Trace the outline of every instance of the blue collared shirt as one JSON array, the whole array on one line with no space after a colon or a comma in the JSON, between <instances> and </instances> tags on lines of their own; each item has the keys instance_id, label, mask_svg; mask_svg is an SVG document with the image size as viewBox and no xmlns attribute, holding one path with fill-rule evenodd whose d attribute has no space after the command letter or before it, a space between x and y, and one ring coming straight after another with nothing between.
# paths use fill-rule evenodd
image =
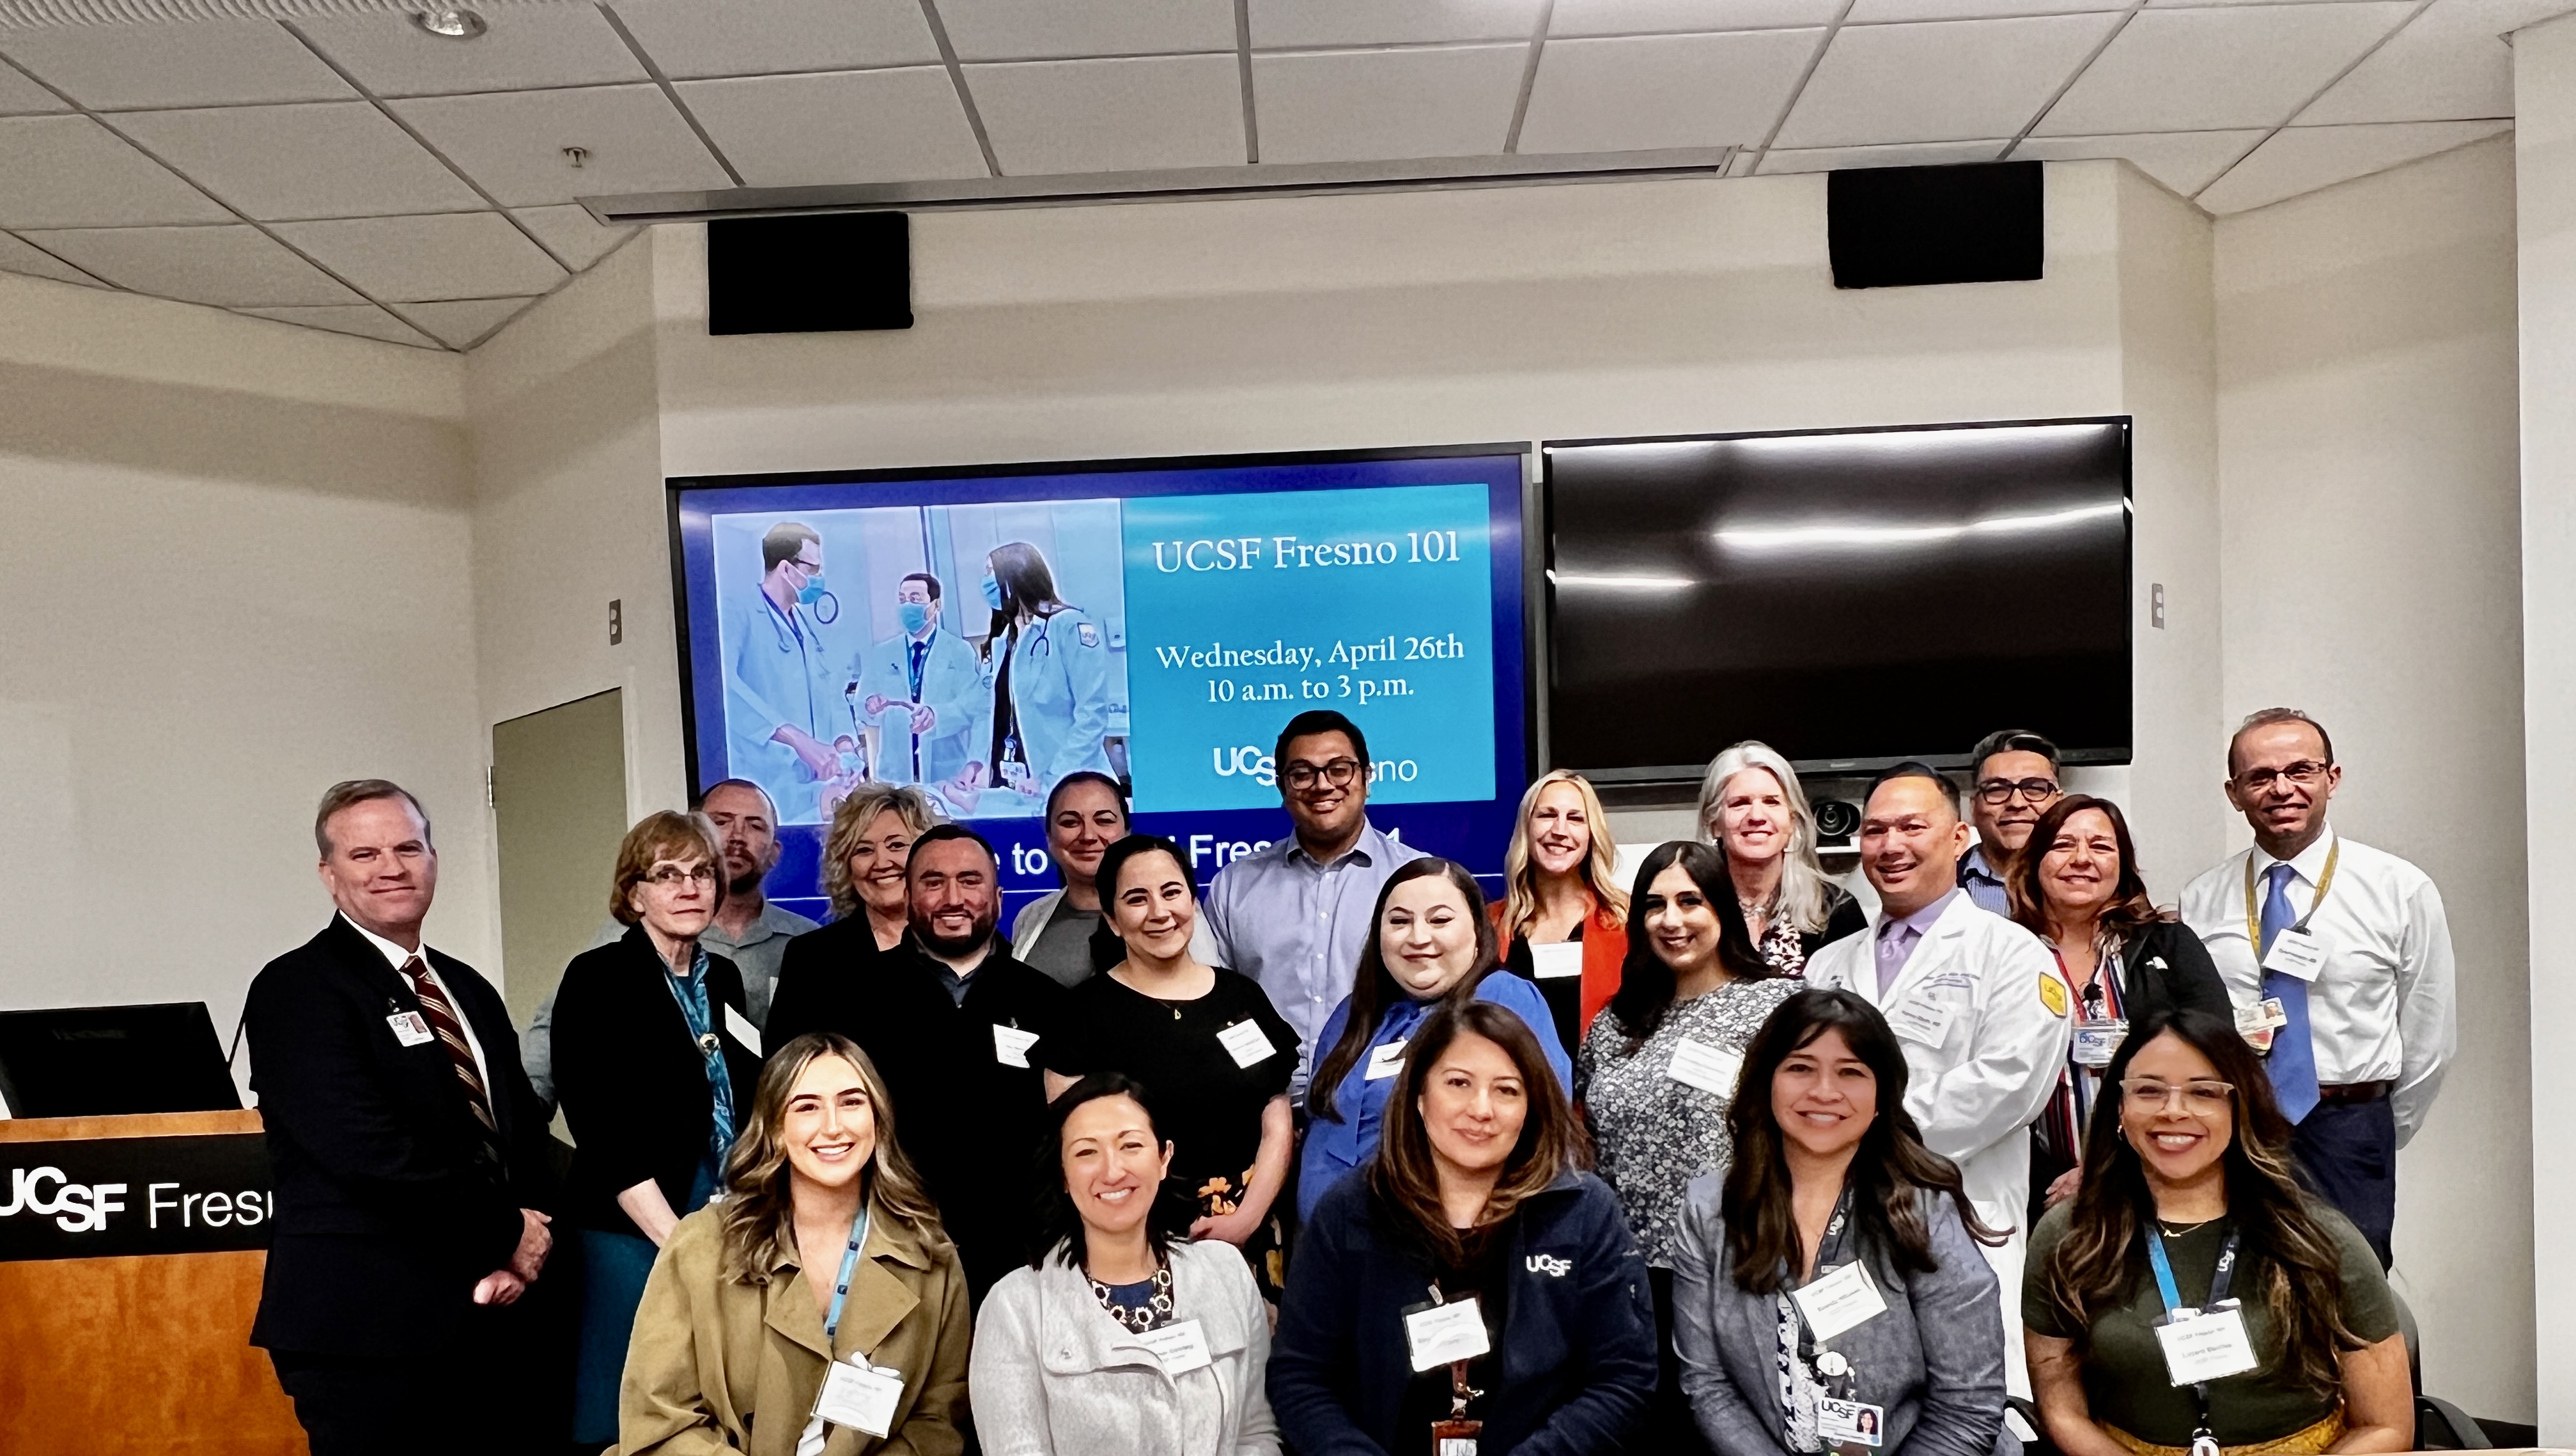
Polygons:
<instances>
[{"instance_id":1,"label":"blue collared shirt","mask_svg":"<svg viewBox=\"0 0 2576 1456\"><path fill-rule=\"evenodd\" d=\"M1381 888L1396 868L1424 855L1364 822L1354 848L1328 865L1317 864L1292 834L1226 864L1208 888L1204 912L1217 943L1222 964L1255 980L1299 1036L1299 1064L1290 1091L1302 1103L1320 1032L1336 1006L1349 994Z\"/></svg>"},{"instance_id":2,"label":"blue collared shirt","mask_svg":"<svg viewBox=\"0 0 2576 1456\"><path fill-rule=\"evenodd\" d=\"M2010 910L2005 882L1996 874L1987 860L1981 845L1973 848L1959 863L1958 886L1965 891L1976 905L1995 914L2009 916Z\"/></svg>"}]
</instances>

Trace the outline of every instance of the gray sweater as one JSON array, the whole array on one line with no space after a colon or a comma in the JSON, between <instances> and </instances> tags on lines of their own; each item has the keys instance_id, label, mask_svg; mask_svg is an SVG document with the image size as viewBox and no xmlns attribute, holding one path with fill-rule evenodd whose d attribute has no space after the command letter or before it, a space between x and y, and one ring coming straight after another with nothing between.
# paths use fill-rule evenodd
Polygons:
<instances>
[{"instance_id":1,"label":"gray sweater","mask_svg":"<svg viewBox=\"0 0 2576 1456\"><path fill-rule=\"evenodd\" d=\"M1170 1247L1175 1321L1199 1320L1213 1362L1176 1378L1167 1374L1141 1340L1114 1322L1101 1307L1081 1269L1063 1265L1051 1254L1040 1269L1015 1269L996 1284L976 1314L969 1383L976 1430L987 1456L1279 1456L1279 1442L1263 1379L1271 1341L1267 1311L1240 1251L1222 1242L1175 1242Z\"/></svg>"},{"instance_id":2,"label":"gray sweater","mask_svg":"<svg viewBox=\"0 0 2576 1456\"><path fill-rule=\"evenodd\" d=\"M1870 1274L1888 1308L1829 1342L1851 1362L1859 1400L1884 1408L1880 1456L2019 1456L2020 1442L2005 1429L2004 1337L1997 1278L1978 1244L1969 1237L1950 1198L1923 1196L1937 1271L1903 1275L1881 1250L1866 1251ZM1734 1283L1720 1208L1722 1180L1714 1173L1701 1175L1688 1189L1674 1256L1675 1341L1683 1386L1701 1430L1717 1450L1736 1456L1787 1451L1787 1418L1780 1395L1780 1322L1776 1295L1749 1293Z\"/></svg>"}]
</instances>

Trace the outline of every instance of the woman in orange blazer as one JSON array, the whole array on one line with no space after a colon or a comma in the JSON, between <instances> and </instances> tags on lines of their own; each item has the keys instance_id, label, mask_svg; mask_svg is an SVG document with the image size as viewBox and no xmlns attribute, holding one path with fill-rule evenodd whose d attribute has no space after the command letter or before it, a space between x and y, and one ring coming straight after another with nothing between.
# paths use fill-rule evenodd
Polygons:
<instances>
[{"instance_id":1,"label":"woman in orange blazer","mask_svg":"<svg viewBox=\"0 0 2576 1456\"><path fill-rule=\"evenodd\" d=\"M1535 982L1550 1007L1561 1044L1570 1052L1618 989L1626 947L1627 894L1616 884L1616 850L1600 800L1588 780L1570 771L1555 769L1533 783L1522 800L1505 863L1505 892L1489 906L1504 953L1503 968Z\"/></svg>"}]
</instances>

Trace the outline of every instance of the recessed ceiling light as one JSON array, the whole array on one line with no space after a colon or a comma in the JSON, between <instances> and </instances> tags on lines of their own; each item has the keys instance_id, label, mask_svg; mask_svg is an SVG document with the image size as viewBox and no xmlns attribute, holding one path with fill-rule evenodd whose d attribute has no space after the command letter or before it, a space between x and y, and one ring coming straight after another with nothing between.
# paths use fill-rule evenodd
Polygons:
<instances>
[{"instance_id":1,"label":"recessed ceiling light","mask_svg":"<svg viewBox=\"0 0 2576 1456\"><path fill-rule=\"evenodd\" d=\"M480 14L473 10L460 7L440 7L418 12L414 15L415 23L427 33L446 39L470 40L487 32L488 24Z\"/></svg>"}]
</instances>

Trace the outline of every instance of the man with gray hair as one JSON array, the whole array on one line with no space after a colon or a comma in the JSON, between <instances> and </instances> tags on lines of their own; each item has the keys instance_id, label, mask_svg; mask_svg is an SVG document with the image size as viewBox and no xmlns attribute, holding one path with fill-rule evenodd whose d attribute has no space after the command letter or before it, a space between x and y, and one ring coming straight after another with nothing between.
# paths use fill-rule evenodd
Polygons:
<instances>
[{"instance_id":1,"label":"man with gray hair","mask_svg":"<svg viewBox=\"0 0 2576 1456\"><path fill-rule=\"evenodd\" d=\"M2252 829L2254 844L2190 882L2180 900L2180 916L2206 944L2236 1006L2239 1031L2261 1052L2282 1111L2293 1124L2292 1151L2321 1193L2357 1225L2385 1267L2391 1263L2397 1152L2422 1127L2457 1044L2453 953L2440 894L2425 872L2403 859L2347 839L2330 829L2326 811L2342 777L2326 729L2302 710L2272 707L2249 715L2230 740L2225 794Z\"/></svg>"},{"instance_id":2,"label":"man with gray hair","mask_svg":"<svg viewBox=\"0 0 2576 1456\"><path fill-rule=\"evenodd\" d=\"M525 1311L515 1309L552 1249L546 1120L522 1072L506 1008L498 992L467 964L425 946L421 929L436 891L437 859L428 818L415 797L387 780L340 782L324 794L315 821L320 878L337 911L319 935L263 967L249 990L244 1020L274 1186L271 1244L251 1344L267 1349L316 1456L528 1448L537 1359Z\"/></svg>"}]
</instances>

